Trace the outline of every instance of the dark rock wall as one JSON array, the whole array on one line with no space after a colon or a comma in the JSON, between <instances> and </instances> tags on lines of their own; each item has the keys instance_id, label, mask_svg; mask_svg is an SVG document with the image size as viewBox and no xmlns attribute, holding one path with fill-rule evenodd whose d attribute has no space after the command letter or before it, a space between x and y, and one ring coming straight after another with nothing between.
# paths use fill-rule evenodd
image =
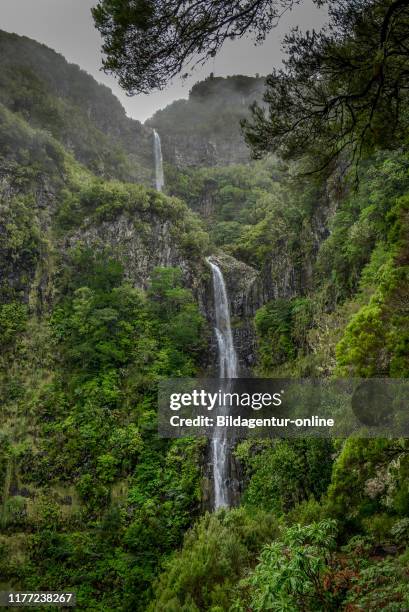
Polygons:
<instances>
[{"instance_id":1,"label":"dark rock wall","mask_svg":"<svg viewBox=\"0 0 409 612\"><path fill-rule=\"evenodd\" d=\"M206 138L193 134L187 134L169 135L161 133L162 150L164 161L173 165L180 169L192 167L195 168L202 167L225 166L242 163L246 163L250 161L250 152L240 132L232 139L226 140L215 137Z\"/></svg>"}]
</instances>

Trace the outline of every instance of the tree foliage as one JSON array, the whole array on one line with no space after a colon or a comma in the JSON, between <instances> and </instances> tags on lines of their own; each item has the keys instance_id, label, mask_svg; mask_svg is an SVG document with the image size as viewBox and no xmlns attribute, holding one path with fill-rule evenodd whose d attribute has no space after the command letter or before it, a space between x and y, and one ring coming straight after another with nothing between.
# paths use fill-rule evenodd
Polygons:
<instances>
[{"instance_id":1,"label":"tree foliage","mask_svg":"<svg viewBox=\"0 0 409 612\"><path fill-rule=\"evenodd\" d=\"M408 67L409 55L409 2L405 0L345 0L329 4L330 24L324 31L303 33L296 29L285 38L284 46L288 54L284 69L274 71L268 76L265 100L269 111L256 105L253 109L253 119L244 123L248 142L256 157L274 149L286 158L297 159L310 152L313 170L325 169L342 154L355 163L375 147L382 148L393 146L405 139L407 120L409 77Z\"/></svg>"},{"instance_id":2,"label":"tree foliage","mask_svg":"<svg viewBox=\"0 0 409 612\"><path fill-rule=\"evenodd\" d=\"M225 40L242 38L247 33L252 33L258 42L262 41L275 24L281 12L293 4L293 0L248 0L231 2L224 0L138 0L134 3L127 0L101 0L93 10L96 25L104 38L103 50L106 56L104 62L105 70L115 73L119 78L120 85L129 93L143 92L147 93L156 88L162 89L171 79L182 71L187 65L213 57L221 48Z\"/></svg>"},{"instance_id":3,"label":"tree foliage","mask_svg":"<svg viewBox=\"0 0 409 612\"><path fill-rule=\"evenodd\" d=\"M211 610L215 611L228 610L232 592L244 570L254 563L258 549L273 536L276 530L272 516L256 510L251 514L240 508L227 512L223 510L217 514L205 514L185 536L183 549L168 560L165 565L165 571L155 585L155 598L149 608L149 612L174 611L184 610L188 611Z\"/></svg>"},{"instance_id":4,"label":"tree foliage","mask_svg":"<svg viewBox=\"0 0 409 612\"><path fill-rule=\"evenodd\" d=\"M278 515L288 512L303 501L314 498L318 500L325 492L330 481L332 464L331 454L333 450L331 441L323 440L305 439L307 440L282 440L275 443L266 442L257 449L256 443L249 441L242 442L236 449L236 454L245 467L248 483L243 498L244 503L253 508L261 508L267 511L271 511Z\"/></svg>"},{"instance_id":5,"label":"tree foliage","mask_svg":"<svg viewBox=\"0 0 409 612\"><path fill-rule=\"evenodd\" d=\"M251 609L260 612L267 610L287 610L293 612L298 610L327 612L339 609L339 599L325 587L325 579L331 571L334 562L333 553L335 549L336 523L330 519L304 527L296 525L288 529L284 532L282 541L277 541L264 547L261 556L259 563L250 579L253 589L253 596L251 600Z\"/></svg>"}]
</instances>

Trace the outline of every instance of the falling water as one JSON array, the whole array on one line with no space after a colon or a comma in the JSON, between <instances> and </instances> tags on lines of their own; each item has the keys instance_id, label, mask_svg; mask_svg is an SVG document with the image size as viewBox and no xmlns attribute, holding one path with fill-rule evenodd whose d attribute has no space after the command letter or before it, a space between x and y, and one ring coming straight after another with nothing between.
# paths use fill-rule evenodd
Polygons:
<instances>
[{"instance_id":1,"label":"falling water","mask_svg":"<svg viewBox=\"0 0 409 612\"><path fill-rule=\"evenodd\" d=\"M215 325L215 331L218 347L219 369L219 378L237 378L238 374L238 366L237 357L234 346L230 320L230 315L226 287L222 273L219 267L213 262L207 259L212 271L213 281L216 327ZM229 460L226 433L220 437L212 438L212 455L213 471L214 493L214 503L215 509L229 505L228 496L228 466Z\"/></svg>"},{"instance_id":2,"label":"falling water","mask_svg":"<svg viewBox=\"0 0 409 612\"><path fill-rule=\"evenodd\" d=\"M164 186L164 180L163 161L160 136L154 128L153 132L154 138L154 148L155 170L155 184L157 191L162 191Z\"/></svg>"}]
</instances>

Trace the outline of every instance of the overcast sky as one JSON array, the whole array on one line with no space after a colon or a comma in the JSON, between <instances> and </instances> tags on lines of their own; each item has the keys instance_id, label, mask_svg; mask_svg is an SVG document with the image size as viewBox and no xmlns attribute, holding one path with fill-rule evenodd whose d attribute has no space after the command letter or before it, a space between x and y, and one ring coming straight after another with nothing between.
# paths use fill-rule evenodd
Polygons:
<instances>
[{"instance_id":1,"label":"overcast sky","mask_svg":"<svg viewBox=\"0 0 409 612\"><path fill-rule=\"evenodd\" d=\"M192 77L182 82L177 78L165 91L129 97L120 89L114 78L101 72L101 37L94 27L90 9L98 0L0 0L1 29L30 37L45 44L63 54L68 61L78 64L97 79L110 87L123 104L129 116L143 121L175 99L187 97L189 90L195 82L204 78L212 71L217 77L238 74L253 75L257 73L261 75L268 74L273 66L279 66L283 57L280 48L280 41L284 33L292 26L298 25L303 29L319 28L325 22L325 11L314 6L310 0L305 0L291 12L287 13L262 46L255 47L250 38L226 43L220 54L204 66L196 68Z\"/></svg>"}]
</instances>

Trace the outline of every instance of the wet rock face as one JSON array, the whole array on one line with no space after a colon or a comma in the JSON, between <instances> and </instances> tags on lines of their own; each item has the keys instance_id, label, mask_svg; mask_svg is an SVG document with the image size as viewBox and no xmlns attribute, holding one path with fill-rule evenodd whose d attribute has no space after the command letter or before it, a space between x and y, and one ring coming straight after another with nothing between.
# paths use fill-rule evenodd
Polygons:
<instances>
[{"instance_id":1,"label":"wet rock face","mask_svg":"<svg viewBox=\"0 0 409 612\"><path fill-rule=\"evenodd\" d=\"M220 166L226 166L234 164L245 163L250 162L250 152L241 134L237 134L235 138L224 140L213 138L209 139L197 137L195 134L185 134L181 133L177 135L166 135L161 136L162 144L162 149L164 160L180 169L192 167L193 168Z\"/></svg>"},{"instance_id":2,"label":"wet rock face","mask_svg":"<svg viewBox=\"0 0 409 612\"><path fill-rule=\"evenodd\" d=\"M133 286L143 289L147 288L152 271L157 267L176 267L181 269L185 283L189 286L194 286L194 272L191 264L181 250L172 236L170 221L160 219L154 214L147 213L134 218L124 214L113 221L105 222L90 226L84 230L80 230L67 240L66 248L73 247L76 243L81 243L88 247L99 250L108 247L112 253L123 265L126 276Z\"/></svg>"},{"instance_id":3,"label":"wet rock face","mask_svg":"<svg viewBox=\"0 0 409 612\"><path fill-rule=\"evenodd\" d=\"M299 239L301 243L308 244L308 250L306 250L302 261L295 261L284 240L272 251L266 262L264 267L255 283L256 303L262 305L269 301L279 299L290 299L304 295L313 285L313 268L320 246L329 234L328 227L329 220L335 211L335 203L328 193L323 193L320 199L317 203L315 211L304 227Z\"/></svg>"},{"instance_id":4,"label":"wet rock face","mask_svg":"<svg viewBox=\"0 0 409 612\"><path fill-rule=\"evenodd\" d=\"M161 137L164 161L180 169L198 167L227 166L233 164L249 162L250 156L239 122L250 115L249 108L256 100L262 104L265 85L265 79L261 77L235 76L225 78L212 76L194 85L187 100L178 100L153 115L145 124L156 129Z\"/></svg>"}]
</instances>

